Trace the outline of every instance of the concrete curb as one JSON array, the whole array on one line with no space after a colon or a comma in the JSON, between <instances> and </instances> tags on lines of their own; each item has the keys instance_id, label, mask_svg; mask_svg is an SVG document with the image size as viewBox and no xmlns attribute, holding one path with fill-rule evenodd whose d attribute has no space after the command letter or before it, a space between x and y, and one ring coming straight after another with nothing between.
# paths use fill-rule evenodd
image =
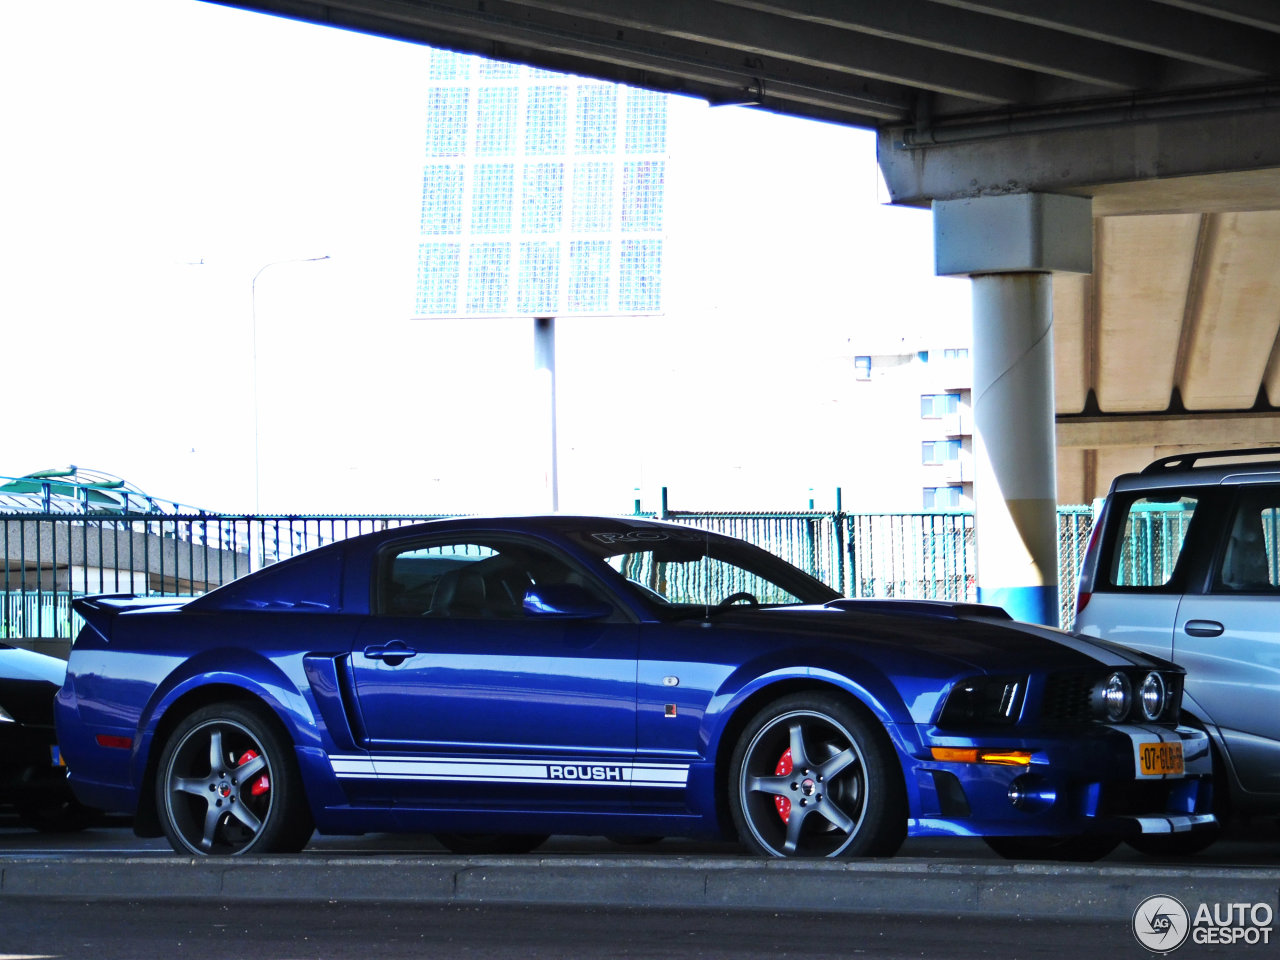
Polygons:
<instances>
[{"instance_id":1,"label":"concrete curb","mask_svg":"<svg viewBox=\"0 0 1280 960\"><path fill-rule=\"evenodd\" d=\"M95 900L194 899L272 901L406 902L462 905L501 904L851 912L1128 921L1141 900L1157 894L1177 897L1185 904L1278 902L1280 868L1149 868L1038 863L1018 864L934 863L891 861L805 862L734 858L605 858L577 856L517 858L467 857L185 859L106 857L6 859L0 862L0 897Z\"/></svg>"}]
</instances>

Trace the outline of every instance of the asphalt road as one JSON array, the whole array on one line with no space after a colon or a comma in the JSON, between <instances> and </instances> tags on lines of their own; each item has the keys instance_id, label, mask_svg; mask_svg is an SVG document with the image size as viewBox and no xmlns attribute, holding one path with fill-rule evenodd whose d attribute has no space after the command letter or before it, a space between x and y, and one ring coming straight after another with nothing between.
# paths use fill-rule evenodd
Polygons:
<instances>
[{"instance_id":1,"label":"asphalt road","mask_svg":"<svg viewBox=\"0 0 1280 960\"><path fill-rule=\"evenodd\" d=\"M1152 956L1134 936L1134 909L1151 894L1179 896L1189 905L1263 900L1280 912L1280 833L1270 823L1246 827L1192 859L1156 861L1124 848L1094 865L1012 864L995 856L979 841L909 841L893 860L796 863L745 857L736 845L669 840L637 847L594 838L555 837L534 854L512 858L457 857L423 836L318 837L297 857L227 863L178 857L163 840L139 840L118 820L70 836L37 835L0 814L0 960L36 958L251 958L257 960L428 958L652 958L664 960L784 958L1072 958L1103 953L1114 960ZM1226 954L1244 958L1274 954L1280 941L1266 945L1185 943L1175 957Z\"/></svg>"},{"instance_id":2,"label":"asphalt road","mask_svg":"<svg viewBox=\"0 0 1280 960\"><path fill-rule=\"evenodd\" d=\"M531 960L538 958L627 958L631 960L746 960L946 957L955 960L1080 957L1086 950L1108 950L1130 958L1145 955L1124 923L1006 921L977 918L759 912L523 907L499 906L447 907L404 904L296 904L285 909L263 904L226 905L181 901L115 904L62 902L39 905L0 899L1 957L221 960L234 956L256 960L448 958Z\"/></svg>"}]
</instances>

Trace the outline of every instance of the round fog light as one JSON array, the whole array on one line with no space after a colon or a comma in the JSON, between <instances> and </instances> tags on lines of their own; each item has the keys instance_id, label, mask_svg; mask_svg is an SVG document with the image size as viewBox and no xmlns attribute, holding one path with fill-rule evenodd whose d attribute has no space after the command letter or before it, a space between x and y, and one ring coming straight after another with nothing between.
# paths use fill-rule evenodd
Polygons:
<instances>
[{"instance_id":1,"label":"round fog light","mask_svg":"<svg viewBox=\"0 0 1280 960\"><path fill-rule=\"evenodd\" d=\"M1018 810L1029 813L1041 812L1050 808L1056 801L1056 790L1044 777L1034 774L1025 774L1015 778L1009 785L1008 796L1010 803Z\"/></svg>"},{"instance_id":2,"label":"round fog light","mask_svg":"<svg viewBox=\"0 0 1280 960\"><path fill-rule=\"evenodd\" d=\"M1139 692L1139 697L1145 717L1150 720L1156 720L1164 713L1167 697L1165 682L1160 674L1153 672L1146 676Z\"/></svg>"}]
</instances>

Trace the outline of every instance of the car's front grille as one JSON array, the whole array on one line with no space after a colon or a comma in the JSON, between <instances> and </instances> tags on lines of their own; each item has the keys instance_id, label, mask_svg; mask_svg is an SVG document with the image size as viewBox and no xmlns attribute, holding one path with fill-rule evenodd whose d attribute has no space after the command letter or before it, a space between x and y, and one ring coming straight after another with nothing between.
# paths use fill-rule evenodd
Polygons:
<instances>
[{"instance_id":1,"label":"car's front grille","mask_svg":"<svg viewBox=\"0 0 1280 960\"><path fill-rule=\"evenodd\" d=\"M1083 722L1091 719L1090 700L1096 677L1090 674L1059 673L1051 675L1046 679L1041 708L1041 721L1049 723L1064 723Z\"/></svg>"}]
</instances>

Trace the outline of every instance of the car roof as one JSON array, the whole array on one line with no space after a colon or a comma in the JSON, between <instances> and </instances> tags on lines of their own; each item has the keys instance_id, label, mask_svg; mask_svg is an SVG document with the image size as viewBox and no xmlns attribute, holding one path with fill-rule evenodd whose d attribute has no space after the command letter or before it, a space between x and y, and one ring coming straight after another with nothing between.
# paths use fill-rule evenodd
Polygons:
<instances>
[{"instance_id":1,"label":"car roof","mask_svg":"<svg viewBox=\"0 0 1280 960\"><path fill-rule=\"evenodd\" d=\"M1159 489L1177 486L1199 486L1273 482L1280 483L1280 447L1191 452L1165 457L1153 461L1137 473L1124 474L1116 478L1112 486L1112 490L1136 490Z\"/></svg>"}]
</instances>

